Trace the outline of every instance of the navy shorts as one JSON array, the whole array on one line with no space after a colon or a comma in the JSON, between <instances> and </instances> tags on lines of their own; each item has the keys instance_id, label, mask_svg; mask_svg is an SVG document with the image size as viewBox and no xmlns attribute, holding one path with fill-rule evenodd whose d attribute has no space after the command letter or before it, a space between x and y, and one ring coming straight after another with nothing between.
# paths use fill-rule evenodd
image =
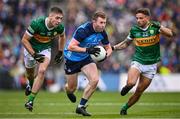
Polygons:
<instances>
[{"instance_id":1,"label":"navy shorts","mask_svg":"<svg viewBox=\"0 0 180 119\"><path fill-rule=\"evenodd\" d=\"M67 75L70 74L74 74L80 72L81 72L81 68L86 65L91 63L94 61L89 57L85 58L84 60L78 61L73 61L66 59L65 60L65 64L64 68L65 72Z\"/></svg>"}]
</instances>

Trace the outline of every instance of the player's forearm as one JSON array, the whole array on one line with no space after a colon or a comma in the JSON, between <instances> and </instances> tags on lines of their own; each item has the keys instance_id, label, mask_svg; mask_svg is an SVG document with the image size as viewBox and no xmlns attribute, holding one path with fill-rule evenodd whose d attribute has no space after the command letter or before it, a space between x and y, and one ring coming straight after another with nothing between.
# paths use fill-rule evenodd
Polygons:
<instances>
[{"instance_id":1,"label":"player's forearm","mask_svg":"<svg viewBox=\"0 0 180 119\"><path fill-rule=\"evenodd\" d=\"M86 48L84 48L77 46L69 45L68 50L78 52L86 52Z\"/></svg>"},{"instance_id":2,"label":"player's forearm","mask_svg":"<svg viewBox=\"0 0 180 119\"><path fill-rule=\"evenodd\" d=\"M66 39L65 35L61 36L60 36L59 40L59 44L58 47L59 45L58 49L59 51L63 51L66 40Z\"/></svg>"},{"instance_id":3,"label":"player's forearm","mask_svg":"<svg viewBox=\"0 0 180 119\"><path fill-rule=\"evenodd\" d=\"M31 44L30 44L28 39L30 38L26 35L28 34L24 34L23 38L22 38L21 42L28 52L29 52L32 56L35 52L32 47Z\"/></svg>"},{"instance_id":4,"label":"player's forearm","mask_svg":"<svg viewBox=\"0 0 180 119\"><path fill-rule=\"evenodd\" d=\"M129 43L127 41L127 39L125 40L114 46L113 45L114 49L115 50L121 50L128 47L129 45Z\"/></svg>"},{"instance_id":5,"label":"player's forearm","mask_svg":"<svg viewBox=\"0 0 180 119\"><path fill-rule=\"evenodd\" d=\"M172 30L163 26L160 27L160 32L164 35L168 37L172 37L173 35L173 34Z\"/></svg>"}]
</instances>

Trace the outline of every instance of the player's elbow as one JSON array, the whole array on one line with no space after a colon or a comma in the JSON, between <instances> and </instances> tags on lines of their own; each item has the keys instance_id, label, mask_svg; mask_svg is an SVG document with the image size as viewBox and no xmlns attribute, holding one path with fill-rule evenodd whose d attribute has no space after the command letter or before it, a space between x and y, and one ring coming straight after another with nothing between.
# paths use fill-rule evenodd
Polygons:
<instances>
[{"instance_id":1,"label":"player's elbow","mask_svg":"<svg viewBox=\"0 0 180 119\"><path fill-rule=\"evenodd\" d=\"M24 46L26 40L25 40L24 36L21 41L21 42Z\"/></svg>"}]
</instances>

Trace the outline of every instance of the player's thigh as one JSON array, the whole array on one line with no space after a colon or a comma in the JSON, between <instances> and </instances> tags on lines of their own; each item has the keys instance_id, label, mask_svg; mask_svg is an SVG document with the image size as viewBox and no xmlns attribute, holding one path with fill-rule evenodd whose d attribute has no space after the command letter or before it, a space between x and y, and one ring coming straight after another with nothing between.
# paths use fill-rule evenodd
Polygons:
<instances>
[{"instance_id":1,"label":"player's thigh","mask_svg":"<svg viewBox=\"0 0 180 119\"><path fill-rule=\"evenodd\" d=\"M136 67L133 67L131 66L128 72L128 78L127 83L131 85L135 85L137 81L140 76L140 72L141 73Z\"/></svg>"},{"instance_id":2,"label":"player's thigh","mask_svg":"<svg viewBox=\"0 0 180 119\"><path fill-rule=\"evenodd\" d=\"M136 91L142 93L140 92L144 92L145 88L146 90L147 88L151 83L152 79L146 77L142 75L141 74L139 81Z\"/></svg>"},{"instance_id":3,"label":"player's thigh","mask_svg":"<svg viewBox=\"0 0 180 119\"><path fill-rule=\"evenodd\" d=\"M45 58L45 59L43 63L39 63L39 69L37 70L44 72L47 70L48 66L50 63L50 59L46 57Z\"/></svg>"},{"instance_id":4,"label":"player's thigh","mask_svg":"<svg viewBox=\"0 0 180 119\"><path fill-rule=\"evenodd\" d=\"M68 74L65 75L68 87L71 88L76 88L77 86L77 81L78 73L73 73L75 74L70 74L66 75Z\"/></svg>"},{"instance_id":5,"label":"player's thigh","mask_svg":"<svg viewBox=\"0 0 180 119\"><path fill-rule=\"evenodd\" d=\"M42 71L43 72L47 70L49 63L50 65L51 55L51 49L49 48L50 49L46 49L40 52L40 54L41 54L45 55L45 59L43 63L39 63L39 71Z\"/></svg>"},{"instance_id":6,"label":"player's thigh","mask_svg":"<svg viewBox=\"0 0 180 119\"><path fill-rule=\"evenodd\" d=\"M86 76L89 81L98 81L99 80L99 76L97 67L95 63L90 63L82 67L81 71L82 69L82 71Z\"/></svg>"},{"instance_id":7,"label":"player's thigh","mask_svg":"<svg viewBox=\"0 0 180 119\"><path fill-rule=\"evenodd\" d=\"M24 63L27 73L30 73L34 67L36 67L37 64L35 60L31 55L32 54L28 54L30 53L25 49L24 50Z\"/></svg>"}]
</instances>

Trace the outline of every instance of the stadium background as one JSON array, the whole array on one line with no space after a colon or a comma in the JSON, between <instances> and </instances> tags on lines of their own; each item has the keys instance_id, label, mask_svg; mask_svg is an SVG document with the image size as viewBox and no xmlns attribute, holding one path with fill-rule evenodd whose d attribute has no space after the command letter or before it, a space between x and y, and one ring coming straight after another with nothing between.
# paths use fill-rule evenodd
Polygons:
<instances>
[{"instance_id":1,"label":"stadium background","mask_svg":"<svg viewBox=\"0 0 180 119\"><path fill-rule=\"evenodd\" d=\"M168 27L172 29L175 35L172 39L168 40L164 37L161 37L160 43L161 45L161 50L162 60L158 71L160 75L166 77L168 74L177 80L179 76L178 73L180 73L180 32L180 1L176 0L138 0L138 2L134 0L51 0L53 1L45 0L0 0L0 89L23 89L25 85L26 81L24 77L24 69L22 59L22 46L20 42L23 34L32 19L39 16L43 15L47 15L48 11L51 6L58 6L62 8L64 13L64 19L63 23L65 24L67 40L71 38L73 31L82 23L90 19L93 13L97 10L102 10L106 12L108 17L108 20L106 29L109 35L109 39L112 45L113 45L123 40L127 35L131 25L135 23L134 11L140 7L146 7L150 8L152 15L152 19L160 21L163 25ZM99 68L101 71L101 77L106 86L106 87L101 86L103 90L117 91L119 87L121 81L122 75L126 78L126 74L131 61L131 57L134 51L133 45L122 51L114 52L112 56L102 63L98 64ZM52 61L46 76L46 81L43 89L56 90L58 91L63 89L64 79L64 73L62 65L54 65ZM55 40L53 50L53 58L56 51L57 45ZM173 82L176 84L178 82Z\"/></svg>"}]
</instances>

